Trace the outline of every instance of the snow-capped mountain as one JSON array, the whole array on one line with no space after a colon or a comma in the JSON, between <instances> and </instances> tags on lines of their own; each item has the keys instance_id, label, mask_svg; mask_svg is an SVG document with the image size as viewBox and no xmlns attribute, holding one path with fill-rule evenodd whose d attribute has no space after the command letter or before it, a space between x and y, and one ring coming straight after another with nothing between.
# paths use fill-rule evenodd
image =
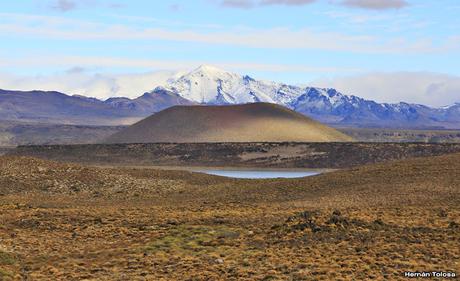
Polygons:
<instances>
[{"instance_id":1,"label":"snow-capped mountain","mask_svg":"<svg viewBox=\"0 0 460 281\"><path fill-rule=\"evenodd\" d=\"M174 105L209 104L235 104L259 102L268 102L282 105L313 118L321 122L336 126L405 128L453 128L460 129L460 104L439 108L431 108L426 106L401 102L393 104L381 103L341 93L334 89L295 86L274 82L257 80L247 76L225 71L211 66L203 66L184 74L176 75L159 85L152 85L153 90L134 99L119 97L102 100L80 96L71 96L56 92L29 91L25 92L0 90L0 120L36 121L58 123L85 124L117 124L122 120L137 120Z\"/></svg>"},{"instance_id":2,"label":"snow-capped mountain","mask_svg":"<svg viewBox=\"0 0 460 281\"><path fill-rule=\"evenodd\" d=\"M188 100L202 104L233 104L259 102L269 102L283 105L325 123L341 125L414 128L423 127L434 127L459 128L457 124L460 119L460 104L440 109L431 108L421 105L404 103L404 102L394 104L380 103L350 95L343 94L334 89L329 89L309 87L302 87L267 81L256 80L248 76L229 72L210 66L200 66L200 67L176 79L169 79L165 88Z\"/></svg>"},{"instance_id":3,"label":"snow-capped mountain","mask_svg":"<svg viewBox=\"0 0 460 281\"><path fill-rule=\"evenodd\" d=\"M285 105L289 103L302 93L302 89L298 87L294 87L279 83L256 80L250 77L229 72L210 66L204 65L177 79L170 79L166 87L184 98L198 103L209 104L233 104L259 102L267 102Z\"/></svg>"}]
</instances>

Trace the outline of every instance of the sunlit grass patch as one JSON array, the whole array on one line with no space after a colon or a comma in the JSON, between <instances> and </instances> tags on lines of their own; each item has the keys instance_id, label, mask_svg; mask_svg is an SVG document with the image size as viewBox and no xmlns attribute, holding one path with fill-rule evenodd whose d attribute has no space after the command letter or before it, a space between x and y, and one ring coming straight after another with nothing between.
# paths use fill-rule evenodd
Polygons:
<instances>
[{"instance_id":1,"label":"sunlit grass patch","mask_svg":"<svg viewBox=\"0 0 460 281\"><path fill-rule=\"evenodd\" d=\"M13 276L14 275L10 272L4 269L0 268L0 280L11 280L11 279Z\"/></svg>"},{"instance_id":2,"label":"sunlit grass patch","mask_svg":"<svg viewBox=\"0 0 460 281\"><path fill-rule=\"evenodd\" d=\"M192 226L182 225L170 229L167 234L150 243L147 247L148 251L156 252L160 251L169 252L173 252L191 254L197 254L214 252L217 253L223 253L229 251L234 245L235 240L239 238L241 230L224 226L200 226L194 225Z\"/></svg>"},{"instance_id":3,"label":"sunlit grass patch","mask_svg":"<svg viewBox=\"0 0 460 281\"><path fill-rule=\"evenodd\" d=\"M16 261L15 257L11 254L3 251L0 251L0 265L11 265L15 263Z\"/></svg>"}]
</instances>

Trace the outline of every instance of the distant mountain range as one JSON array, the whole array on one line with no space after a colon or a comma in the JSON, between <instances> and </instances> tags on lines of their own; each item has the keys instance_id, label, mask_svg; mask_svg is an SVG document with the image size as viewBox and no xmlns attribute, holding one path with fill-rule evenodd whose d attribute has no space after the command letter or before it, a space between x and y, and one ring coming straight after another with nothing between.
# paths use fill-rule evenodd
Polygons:
<instances>
[{"instance_id":1,"label":"distant mountain range","mask_svg":"<svg viewBox=\"0 0 460 281\"><path fill-rule=\"evenodd\" d=\"M295 86L267 81L256 80L250 77L229 72L210 66L200 66L200 67L178 78L171 78L165 85L161 85L135 99L130 99L121 97L113 98L104 101L82 96L71 96L57 92L31 91L27 92L0 90L0 120L9 120L65 124L106 125L129 124L163 109L176 105L208 104L215 105L267 102L282 105L324 123L337 126L404 128L432 128L447 129L460 128L460 103L438 109L418 104L398 103L393 104L376 102L351 95L345 95L334 89Z\"/></svg>"},{"instance_id":2,"label":"distant mountain range","mask_svg":"<svg viewBox=\"0 0 460 281\"><path fill-rule=\"evenodd\" d=\"M190 105L194 103L183 98L175 93L164 90L158 89L150 93L146 93L136 99L120 98L113 98L103 101L93 98L75 95L71 96L58 92L30 91L14 91L0 90L0 120L19 121L26 122L60 124L91 125L129 125L154 113L174 105Z\"/></svg>"}]
</instances>

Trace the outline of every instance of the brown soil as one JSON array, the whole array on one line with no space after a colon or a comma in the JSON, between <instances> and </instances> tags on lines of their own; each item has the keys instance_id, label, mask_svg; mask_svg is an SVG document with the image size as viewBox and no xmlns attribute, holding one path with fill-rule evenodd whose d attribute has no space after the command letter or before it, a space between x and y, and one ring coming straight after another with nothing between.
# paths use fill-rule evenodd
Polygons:
<instances>
[{"instance_id":1,"label":"brown soil","mask_svg":"<svg viewBox=\"0 0 460 281\"><path fill-rule=\"evenodd\" d=\"M32 280L333 280L404 279L403 271L438 270L460 272L460 176L460 153L436 157L422 158L364 166L302 179L238 180L182 171L122 168L98 168L52 162L24 157L0 157L0 279Z\"/></svg>"},{"instance_id":2,"label":"brown soil","mask_svg":"<svg viewBox=\"0 0 460 281\"><path fill-rule=\"evenodd\" d=\"M217 106L177 106L169 108L153 115L113 135L107 139L106 143L147 143L170 142L190 143L205 142L273 142L290 141L307 142L352 141L352 138L332 128L315 121L294 111L278 105L266 103L252 103L252 104Z\"/></svg>"}]
</instances>

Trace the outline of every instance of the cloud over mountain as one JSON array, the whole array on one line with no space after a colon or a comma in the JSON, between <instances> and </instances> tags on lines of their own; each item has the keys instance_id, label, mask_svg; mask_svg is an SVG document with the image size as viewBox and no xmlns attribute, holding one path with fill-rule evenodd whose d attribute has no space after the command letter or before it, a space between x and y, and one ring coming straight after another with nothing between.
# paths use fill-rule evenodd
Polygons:
<instances>
[{"instance_id":1,"label":"cloud over mountain","mask_svg":"<svg viewBox=\"0 0 460 281\"><path fill-rule=\"evenodd\" d=\"M166 83L166 80L175 76L175 72L171 71L162 71L131 74L95 74L86 72L82 67L74 67L62 73L56 74L23 76L1 73L0 78L0 89L25 90L32 90L59 91L70 94L75 94L102 99L106 99L112 97L123 96L131 98L137 97L146 92L150 91L157 85Z\"/></svg>"},{"instance_id":2,"label":"cloud over mountain","mask_svg":"<svg viewBox=\"0 0 460 281\"><path fill-rule=\"evenodd\" d=\"M92 94L103 97L126 95L142 87L156 88L135 99L113 98L102 101L81 96L68 96L55 92L48 93L39 91L24 92L4 91L0 100L3 118L7 120L24 120L25 116L31 120L42 118L55 121L65 117L64 121L76 124L87 124L89 114L99 119L90 122L109 123L113 124L114 120L106 120L115 112L125 124L127 118L136 118L146 116L161 109L180 104L198 104L217 105L242 104L263 102L282 105L321 122L344 125L398 128L458 128L460 119L460 105L459 100L460 78L441 74L419 73L397 73L387 74L375 73L337 80L339 90L348 85L364 92L365 99L355 95L347 95L329 87L334 83L328 82L322 87L299 86L254 79L249 76L226 71L209 65L203 65L189 72L177 73L169 79L164 73L151 73L144 76L123 76L85 75L85 69L73 69L61 77L55 77L47 81L39 77L34 77L37 87L52 87L60 79L64 81L64 87L81 85L74 91L65 91L71 94ZM448 106L435 108L413 103L413 98L434 102L450 100L441 105L452 104ZM395 101L402 102L382 103L377 102L365 94L384 99L390 97ZM13 83L25 87L26 81L19 80ZM82 103L97 110L89 112L85 106L81 107ZM55 112L64 114L56 117ZM0 80L0 89L4 83ZM101 113L94 106L102 109ZM165 86L155 87L161 83ZM64 99L67 104L62 107ZM146 91L145 88L137 96ZM357 93L350 90L350 94Z\"/></svg>"},{"instance_id":3,"label":"cloud over mountain","mask_svg":"<svg viewBox=\"0 0 460 281\"><path fill-rule=\"evenodd\" d=\"M443 106L455 103L460 102L460 76L437 73L423 72L375 72L358 75L319 80L312 83L314 86L335 88L341 91L381 102L394 102L402 100L411 103L418 103L433 106Z\"/></svg>"},{"instance_id":4,"label":"cloud over mountain","mask_svg":"<svg viewBox=\"0 0 460 281\"><path fill-rule=\"evenodd\" d=\"M421 72L373 72L347 76L338 76L326 79L319 79L312 82L308 81L303 81L313 86L335 88L345 93L352 94L381 102L398 102L403 100L408 102L424 104L432 106L442 106L460 102L460 76L439 73ZM19 90L55 90L71 94L79 94L104 99L116 96L125 96L131 98L135 98L159 85L164 85L168 79L180 76L184 71L160 71L126 74L92 73L87 71L85 67L72 67L67 70L58 74L42 75L14 75L4 72L0 76L0 88ZM235 66L245 72L248 68L240 66ZM323 69L327 72L333 72L333 69ZM282 73L285 69L279 69ZM184 70L190 67L183 67Z\"/></svg>"}]
</instances>

